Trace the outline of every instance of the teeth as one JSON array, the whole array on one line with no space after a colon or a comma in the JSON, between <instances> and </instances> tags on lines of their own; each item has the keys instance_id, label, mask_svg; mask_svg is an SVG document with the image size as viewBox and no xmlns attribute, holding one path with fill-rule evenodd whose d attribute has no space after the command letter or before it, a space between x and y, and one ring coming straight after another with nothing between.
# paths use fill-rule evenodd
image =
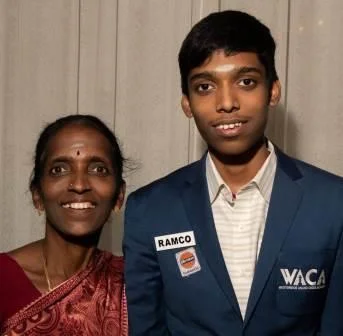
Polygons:
<instances>
[{"instance_id":1,"label":"teeth","mask_svg":"<svg viewBox=\"0 0 343 336\"><path fill-rule=\"evenodd\" d=\"M92 203L88 202L81 202L79 203L71 203L63 204L62 207L65 208L80 209L84 209L95 208L95 207Z\"/></svg>"},{"instance_id":2,"label":"teeth","mask_svg":"<svg viewBox=\"0 0 343 336\"><path fill-rule=\"evenodd\" d=\"M238 123L222 124L217 126L216 128L226 130L230 129L234 129L236 127L240 127L242 124L242 122L236 122Z\"/></svg>"}]
</instances>

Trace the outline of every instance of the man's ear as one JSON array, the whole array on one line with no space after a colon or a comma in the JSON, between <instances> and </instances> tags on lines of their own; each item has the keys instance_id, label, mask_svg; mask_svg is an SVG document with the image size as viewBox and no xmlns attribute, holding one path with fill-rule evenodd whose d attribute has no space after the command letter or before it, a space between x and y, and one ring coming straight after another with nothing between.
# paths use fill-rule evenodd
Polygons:
<instances>
[{"instance_id":1,"label":"man's ear","mask_svg":"<svg viewBox=\"0 0 343 336\"><path fill-rule=\"evenodd\" d=\"M281 96L281 85L279 80L277 80L273 82L271 90L269 105L270 106L272 107L277 105L279 103Z\"/></svg>"},{"instance_id":2,"label":"man's ear","mask_svg":"<svg viewBox=\"0 0 343 336\"><path fill-rule=\"evenodd\" d=\"M189 98L185 95L183 95L181 100L181 104L183 111L188 118L192 118L193 116L191 109L190 104Z\"/></svg>"},{"instance_id":3,"label":"man's ear","mask_svg":"<svg viewBox=\"0 0 343 336\"><path fill-rule=\"evenodd\" d=\"M121 186L119 193L115 204L113 208L113 211L116 213L118 213L120 210L124 202L126 189L126 184L124 180Z\"/></svg>"}]
</instances>

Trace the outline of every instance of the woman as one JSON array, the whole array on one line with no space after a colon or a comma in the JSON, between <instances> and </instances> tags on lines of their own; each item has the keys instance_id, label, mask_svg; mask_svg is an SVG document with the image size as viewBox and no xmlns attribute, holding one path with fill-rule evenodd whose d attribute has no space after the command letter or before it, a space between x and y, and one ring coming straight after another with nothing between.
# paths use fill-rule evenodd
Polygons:
<instances>
[{"instance_id":1,"label":"woman","mask_svg":"<svg viewBox=\"0 0 343 336\"><path fill-rule=\"evenodd\" d=\"M98 118L88 115L71 115L57 120L43 130L36 146L35 161L30 186L34 205L39 213L45 213L46 223L46 233L43 239L4 254L0 254L0 330L2 335L102 335L127 335L127 317L123 285L123 259L106 252L101 251L96 248L101 231L112 211L118 211L124 202L125 184L122 178L123 158L115 136Z\"/></svg>"}]
</instances>

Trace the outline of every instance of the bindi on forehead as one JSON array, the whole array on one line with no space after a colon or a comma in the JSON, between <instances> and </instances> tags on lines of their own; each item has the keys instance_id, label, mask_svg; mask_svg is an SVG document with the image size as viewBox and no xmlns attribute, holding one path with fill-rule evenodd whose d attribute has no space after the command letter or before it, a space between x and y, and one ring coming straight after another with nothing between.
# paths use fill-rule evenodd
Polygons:
<instances>
[{"instance_id":1,"label":"bindi on forehead","mask_svg":"<svg viewBox=\"0 0 343 336\"><path fill-rule=\"evenodd\" d=\"M85 147L85 144L83 143L76 143L71 146L72 149L76 149L76 156L80 156L81 154L80 148L81 149Z\"/></svg>"}]
</instances>

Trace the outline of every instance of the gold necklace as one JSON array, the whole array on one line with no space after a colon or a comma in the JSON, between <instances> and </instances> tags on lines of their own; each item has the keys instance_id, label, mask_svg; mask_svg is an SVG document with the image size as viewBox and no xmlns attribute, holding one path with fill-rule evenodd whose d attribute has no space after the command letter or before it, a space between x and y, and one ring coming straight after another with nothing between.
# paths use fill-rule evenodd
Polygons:
<instances>
[{"instance_id":1,"label":"gold necklace","mask_svg":"<svg viewBox=\"0 0 343 336\"><path fill-rule=\"evenodd\" d=\"M43 265L45 277L48 287L49 292L53 290L52 285L51 287L51 282L48 274L47 265L46 259L44 253L44 248L42 252L43 261Z\"/></svg>"}]
</instances>

